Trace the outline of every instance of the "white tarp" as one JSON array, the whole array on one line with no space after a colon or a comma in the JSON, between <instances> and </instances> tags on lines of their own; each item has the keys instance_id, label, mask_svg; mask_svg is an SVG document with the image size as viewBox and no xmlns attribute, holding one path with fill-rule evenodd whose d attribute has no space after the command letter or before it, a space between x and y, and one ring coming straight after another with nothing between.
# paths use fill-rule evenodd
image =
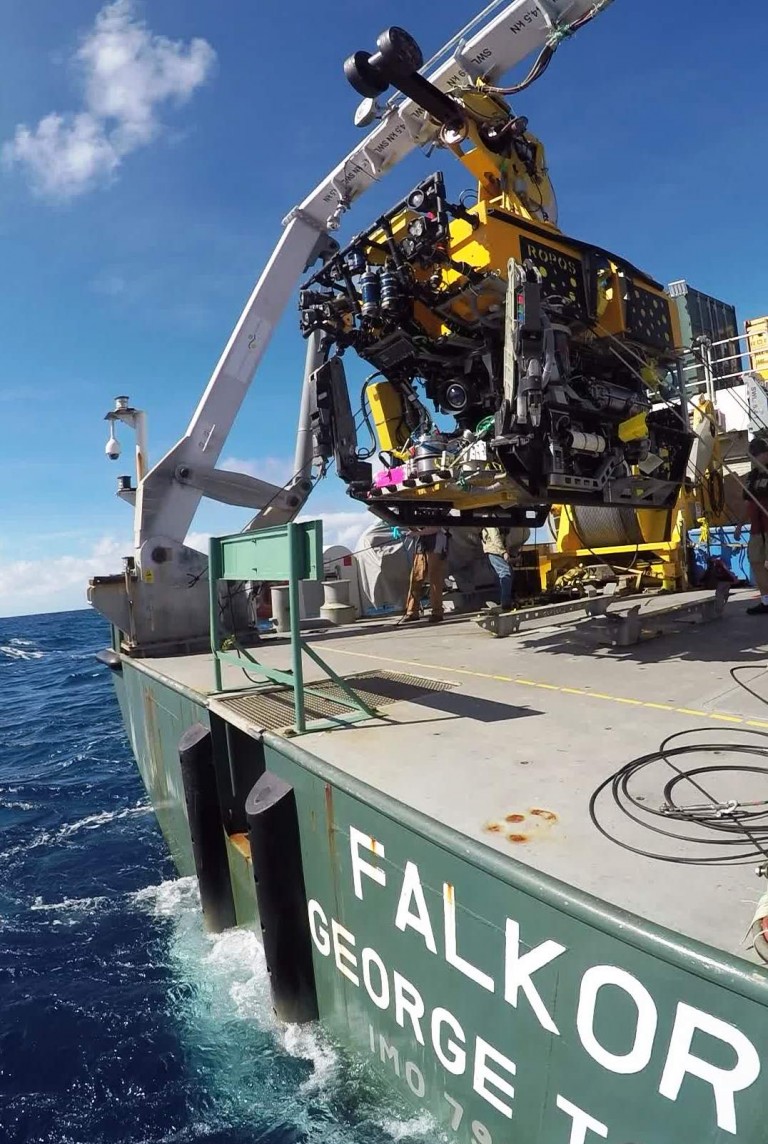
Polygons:
<instances>
[{"instance_id":1,"label":"white tarp","mask_svg":"<svg viewBox=\"0 0 768 1144\"><path fill-rule=\"evenodd\" d=\"M355 547L355 561L357 565L363 615L384 607L404 608L410 576L412 544L409 540L395 539L390 526L381 522L367 528ZM457 591L468 595L482 590L496 588L497 580L482 549L479 530L471 529L451 529L446 574L446 578L454 580ZM521 544L525 542L528 530L512 530Z\"/></svg>"}]
</instances>

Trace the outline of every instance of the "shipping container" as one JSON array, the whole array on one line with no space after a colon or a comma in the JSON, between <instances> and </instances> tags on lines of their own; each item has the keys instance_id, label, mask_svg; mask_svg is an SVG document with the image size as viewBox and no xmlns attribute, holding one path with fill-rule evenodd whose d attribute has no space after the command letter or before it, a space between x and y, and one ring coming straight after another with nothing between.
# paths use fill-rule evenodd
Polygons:
<instances>
[{"instance_id":1,"label":"shipping container","mask_svg":"<svg viewBox=\"0 0 768 1144\"><path fill-rule=\"evenodd\" d=\"M745 332L747 340L750 362L750 369L760 374L764 380L768 383L768 316L745 321Z\"/></svg>"},{"instance_id":2,"label":"shipping container","mask_svg":"<svg viewBox=\"0 0 768 1144\"><path fill-rule=\"evenodd\" d=\"M666 291L676 304L680 322L683 349L695 348L699 339L708 339L712 344L711 352L716 391L742 383L740 375L744 369L739 338L739 328L734 306L694 289L684 279L671 283ZM685 378L688 388L703 389L705 384L705 371L700 359L695 353L686 354L684 361Z\"/></svg>"}]
</instances>

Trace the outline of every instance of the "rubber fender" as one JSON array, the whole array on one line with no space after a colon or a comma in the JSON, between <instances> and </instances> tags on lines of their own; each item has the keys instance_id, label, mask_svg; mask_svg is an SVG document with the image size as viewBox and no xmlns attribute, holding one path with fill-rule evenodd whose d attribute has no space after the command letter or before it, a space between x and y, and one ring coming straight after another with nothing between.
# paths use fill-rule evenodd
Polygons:
<instances>
[{"instance_id":1,"label":"rubber fender","mask_svg":"<svg viewBox=\"0 0 768 1144\"><path fill-rule=\"evenodd\" d=\"M217 933L236 925L236 914L227 855L226 840L216 782L211 732L203 725L196 722L181 736L178 748L192 846L204 920L208 932Z\"/></svg>"},{"instance_id":2,"label":"rubber fender","mask_svg":"<svg viewBox=\"0 0 768 1144\"><path fill-rule=\"evenodd\" d=\"M273 1005L279 1019L292 1023L304 1023L317 1019L318 1009L302 860L297 806L293 787L271 771L266 771L255 784L246 802L254 876L266 961L271 984Z\"/></svg>"}]
</instances>

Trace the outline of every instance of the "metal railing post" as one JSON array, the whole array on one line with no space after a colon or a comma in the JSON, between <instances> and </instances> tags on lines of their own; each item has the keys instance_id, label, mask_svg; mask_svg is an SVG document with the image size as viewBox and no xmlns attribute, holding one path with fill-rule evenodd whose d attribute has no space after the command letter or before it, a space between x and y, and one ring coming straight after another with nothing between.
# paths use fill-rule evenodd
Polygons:
<instances>
[{"instance_id":1,"label":"metal railing post","mask_svg":"<svg viewBox=\"0 0 768 1144\"><path fill-rule=\"evenodd\" d=\"M216 691L222 691L222 669L219 657L220 643L218 593L218 587L220 571L220 542L212 538L209 543L209 566L208 570L209 584L210 626L211 642L214 664L214 677Z\"/></svg>"},{"instance_id":2,"label":"metal railing post","mask_svg":"<svg viewBox=\"0 0 768 1144\"><path fill-rule=\"evenodd\" d=\"M289 554L289 600L292 668L294 680L294 703L296 731L300 734L304 732L306 728L302 658L299 586L302 564L298 547L300 529L293 523L289 523L287 527Z\"/></svg>"}]
</instances>

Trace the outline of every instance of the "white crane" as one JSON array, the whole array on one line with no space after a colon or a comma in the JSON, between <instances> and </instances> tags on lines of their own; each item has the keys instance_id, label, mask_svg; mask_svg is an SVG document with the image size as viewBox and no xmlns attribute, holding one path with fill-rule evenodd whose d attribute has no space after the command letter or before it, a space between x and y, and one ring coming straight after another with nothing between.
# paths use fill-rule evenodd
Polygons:
<instances>
[{"instance_id":1,"label":"white crane","mask_svg":"<svg viewBox=\"0 0 768 1144\"><path fill-rule=\"evenodd\" d=\"M128 558L129 576L96 578L88 593L94 606L125 631L132 631L137 643L161 643L207 631L207 585L203 582L204 560L183 544L202 496L270 513L263 519L271 525L294 518L309 494L312 452L307 403L301 400L294 480L285 490L250 476L215 469L221 452L275 329L307 267L333 245L332 234L356 199L415 149L439 141L440 128L414 101L399 95L380 107L373 98L365 101L355 118L359 126L377 122L364 138L284 220L284 230L241 315L185 431L173 448L145 474L138 474L135 494L121 485L122 497L134 503L134 558ZM538 49L551 49L603 9L612 0L495 0L419 70L445 94L481 76L492 84ZM305 381L319 363L318 342L313 337L308 344Z\"/></svg>"}]
</instances>

